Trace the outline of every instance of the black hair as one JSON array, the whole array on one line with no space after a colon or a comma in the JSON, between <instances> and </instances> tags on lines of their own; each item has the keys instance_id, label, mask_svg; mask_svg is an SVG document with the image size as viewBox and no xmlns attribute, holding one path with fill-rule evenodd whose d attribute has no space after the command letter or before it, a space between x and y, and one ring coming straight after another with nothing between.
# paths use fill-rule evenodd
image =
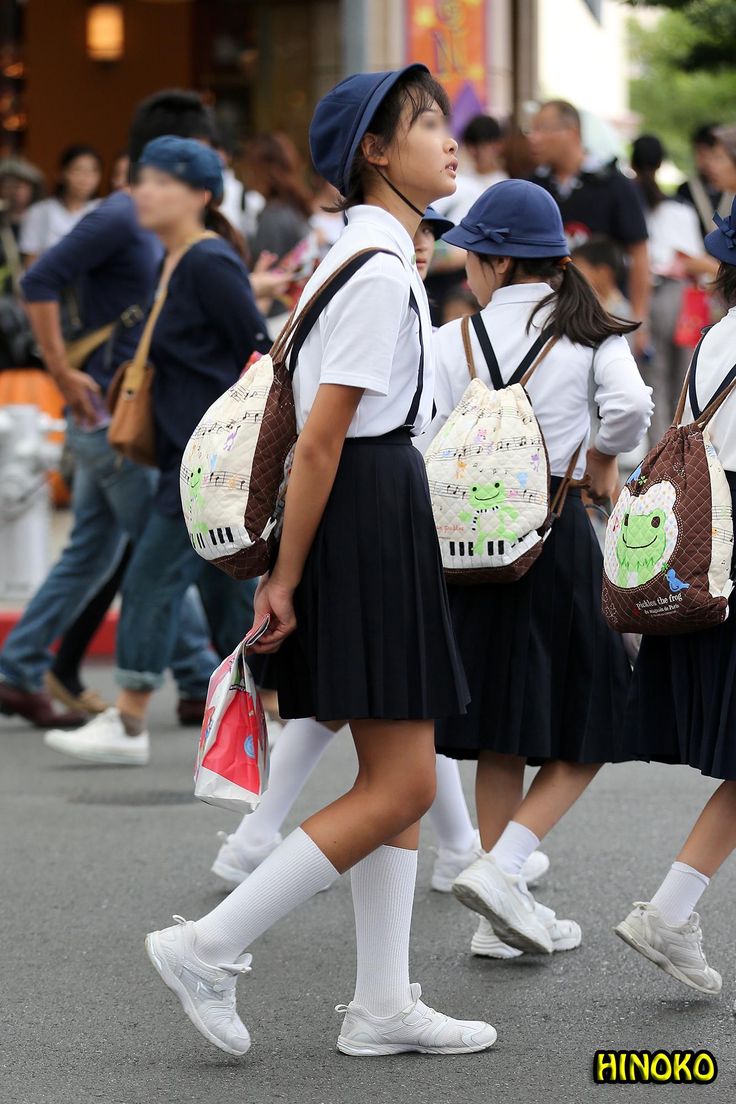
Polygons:
<instances>
[{"instance_id":1,"label":"black hair","mask_svg":"<svg viewBox=\"0 0 736 1104\"><path fill-rule=\"evenodd\" d=\"M712 149L717 143L714 131L719 124L712 123L699 126L691 135L691 144L694 146L704 146Z\"/></svg>"},{"instance_id":2,"label":"black hair","mask_svg":"<svg viewBox=\"0 0 736 1104\"><path fill-rule=\"evenodd\" d=\"M197 93L173 89L156 93L140 103L135 111L129 132L128 151L133 165L137 162L146 144L153 139L169 134L184 138L202 139L211 143L214 139L215 129L212 113Z\"/></svg>"},{"instance_id":3,"label":"black hair","mask_svg":"<svg viewBox=\"0 0 736 1104\"><path fill-rule=\"evenodd\" d=\"M250 264L250 257L248 247L244 237L215 205L209 203L205 209L204 225L206 229L212 231L229 243L238 255L246 264Z\"/></svg>"},{"instance_id":4,"label":"black hair","mask_svg":"<svg viewBox=\"0 0 736 1104\"><path fill-rule=\"evenodd\" d=\"M96 162L101 175L104 163L100 154L92 145L77 143L66 147L61 153L58 159L57 166L60 175L77 159L84 156L92 157ZM54 189L54 195L58 198L63 198L65 191L65 185L60 178ZM94 193L90 198L96 197L98 188Z\"/></svg>"},{"instance_id":5,"label":"black hair","mask_svg":"<svg viewBox=\"0 0 736 1104\"><path fill-rule=\"evenodd\" d=\"M607 266L612 270L617 284L622 284L625 274L625 266L623 252L619 246L614 240L603 235L593 235L574 249L572 253L573 261L579 258L585 261L593 267Z\"/></svg>"},{"instance_id":6,"label":"black hair","mask_svg":"<svg viewBox=\"0 0 736 1104\"><path fill-rule=\"evenodd\" d=\"M571 261L558 258L512 258L504 286L508 286L516 282L518 278L536 278L541 282L550 282L553 291L532 310L527 326L528 332L537 315L551 306L553 310L545 325L557 336L566 338L575 344L595 349L609 337L629 334L639 327L639 323L627 321L613 316L603 307L588 281ZM493 258L475 254L485 263L492 263Z\"/></svg>"},{"instance_id":7,"label":"black hair","mask_svg":"<svg viewBox=\"0 0 736 1104\"><path fill-rule=\"evenodd\" d=\"M716 276L709 289L722 300L729 310L736 305L736 266L721 262Z\"/></svg>"},{"instance_id":8,"label":"black hair","mask_svg":"<svg viewBox=\"0 0 736 1104\"><path fill-rule=\"evenodd\" d=\"M634 141L632 148L631 164L637 176L637 181L641 189L646 207L650 210L656 209L666 198L656 181L656 175L666 155L662 143L656 136L644 134Z\"/></svg>"},{"instance_id":9,"label":"black hair","mask_svg":"<svg viewBox=\"0 0 736 1104\"><path fill-rule=\"evenodd\" d=\"M379 106L368 127L368 132L377 136L385 146L391 143L396 134L404 107L408 102L411 106L409 126L413 125L424 111L429 110L436 103L446 117L450 117L451 109L449 98L443 86L428 71L415 69L407 72L399 79ZM343 211L363 202L365 175L369 165L359 147L353 162L346 194L335 207L325 209L332 211Z\"/></svg>"},{"instance_id":10,"label":"black hair","mask_svg":"<svg viewBox=\"0 0 736 1104\"><path fill-rule=\"evenodd\" d=\"M479 114L470 120L462 133L462 142L466 145L476 145L497 142L502 138L502 128L496 119L489 115Z\"/></svg>"},{"instance_id":11,"label":"black hair","mask_svg":"<svg viewBox=\"0 0 736 1104\"><path fill-rule=\"evenodd\" d=\"M553 99L542 104L540 110L547 108L553 108L557 113L561 122L580 131L582 128L582 123L580 114L578 110L573 104L568 101L560 99Z\"/></svg>"}]
</instances>

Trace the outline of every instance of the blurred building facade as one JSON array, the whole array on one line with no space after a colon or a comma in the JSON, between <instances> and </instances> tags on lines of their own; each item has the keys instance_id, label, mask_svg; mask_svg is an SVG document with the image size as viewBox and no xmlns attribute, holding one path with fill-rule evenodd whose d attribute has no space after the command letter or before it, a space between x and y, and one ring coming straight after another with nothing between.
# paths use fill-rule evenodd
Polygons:
<instances>
[{"instance_id":1,"label":"blurred building facade","mask_svg":"<svg viewBox=\"0 0 736 1104\"><path fill-rule=\"evenodd\" d=\"M75 140L97 145L108 163L125 144L127 123L136 100L164 86L192 87L203 91L215 105L223 132L234 139L261 130L285 129L304 150L307 125L316 99L345 73L359 69L391 68L413 59L425 61L448 86L460 117L482 107L521 120L526 105L542 96L564 96L585 104L614 122L627 113L625 15L616 0L110 0L102 4L79 0L1 0L0 120L5 148L20 148L50 176L60 147ZM108 60L95 59L89 36L95 8L101 20L97 32L119 37Z\"/></svg>"}]
</instances>

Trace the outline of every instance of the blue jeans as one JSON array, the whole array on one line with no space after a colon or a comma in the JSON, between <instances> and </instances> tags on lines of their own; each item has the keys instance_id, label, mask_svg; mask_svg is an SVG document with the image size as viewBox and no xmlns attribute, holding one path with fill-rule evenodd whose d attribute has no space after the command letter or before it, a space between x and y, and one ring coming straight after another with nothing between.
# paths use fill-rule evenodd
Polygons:
<instances>
[{"instance_id":1,"label":"blue jeans","mask_svg":"<svg viewBox=\"0 0 736 1104\"><path fill-rule=\"evenodd\" d=\"M26 607L23 616L8 637L0 655L0 677L21 689L33 692L41 689L44 674L53 661L51 647L73 622L79 612L114 570L123 551L126 535L138 539L148 517L158 476L156 472L124 460L109 446L105 429L84 432L70 417L67 428L67 441L75 462L72 504L74 522L68 543L44 582ZM188 605L183 636L176 649L177 667L181 669L180 690L185 697L200 697L207 684L203 670L215 660L201 615L195 606Z\"/></svg>"},{"instance_id":2,"label":"blue jeans","mask_svg":"<svg viewBox=\"0 0 736 1104\"><path fill-rule=\"evenodd\" d=\"M222 656L228 655L242 639L252 624L255 581L236 581L199 557L193 550L183 518L165 516L154 509L136 546L123 583L122 595L123 599L117 639L117 682L123 688L136 691L153 691L161 685L164 671L170 664L180 620L181 601L193 583L199 591L217 652ZM215 659L207 673L207 679L219 661Z\"/></svg>"}]
</instances>

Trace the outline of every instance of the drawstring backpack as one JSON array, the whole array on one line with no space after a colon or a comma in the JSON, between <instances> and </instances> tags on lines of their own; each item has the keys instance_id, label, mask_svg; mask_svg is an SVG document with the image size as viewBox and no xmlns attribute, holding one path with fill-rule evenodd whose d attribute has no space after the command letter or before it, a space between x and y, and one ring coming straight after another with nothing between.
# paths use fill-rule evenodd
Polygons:
<instances>
[{"instance_id":1,"label":"drawstring backpack","mask_svg":"<svg viewBox=\"0 0 736 1104\"><path fill-rule=\"evenodd\" d=\"M297 433L292 380L300 349L329 301L372 256L393 251L371 247L352 255L330 275L300 311L295 310L268 355L257 360L205 413L184 450L180 474L180 489L184 515L192 546L200 556L238 580L256 577L269 570L276 551L283 514L284 501ZM413 424L421 395L424 355L422 348L419 371L419 384L407 422ZM418 313L418 306L412 292L409 305ZM370 355L358 349L357 355Z\"/></svg>"},{"instance_id":2,"label":"drawstring backpack","mask_svg":"<svg viewBox=\"0 0 736 1104\"><path fill-rule=\"evenodd\" d=\"M736 365L731 369L704 410L698 407L695 382L701 338L686 376L673 424L627 480L608 522L604 552L603 612L610 626L617 631L669 636L709 628L722 623L728 615L728 599L732 590L731 567L734 536L731 495L726 474L708 434L708 423L736 386ZM690 424L680 425L688 392L694 419Z\"/></svg>"},{"instance_id":3,"label":"drawstring backpack","mask_svg":"<svg viewBox=\"0 0 736 1104\"><path fill-rule=\"evenodd\" d=\"M492 390L476 375L467 316L460 325L470 381L465 393L426 451L425 461L443 565L449 581L462 584L514 582L523 576L537 559L553 523L561 514L583 442L575 450L554 498L550 494L549 461L544 437L525 386L558 340L548 328L542 332L505 385L495 353L480 314L471 318L491 376Z\"/></svg>"}]
</instances>

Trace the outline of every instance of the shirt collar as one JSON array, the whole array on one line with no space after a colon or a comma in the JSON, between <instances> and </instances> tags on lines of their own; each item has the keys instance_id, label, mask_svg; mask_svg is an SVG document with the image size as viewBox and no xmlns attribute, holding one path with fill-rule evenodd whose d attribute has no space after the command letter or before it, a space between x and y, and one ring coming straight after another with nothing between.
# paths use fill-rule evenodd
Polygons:
<instances>
[{"instance_id":1,"label":"shirt collar","mask_svg":"<svg viewBox=\"0 0 736 1104\"><path fill-rule=\"evenodd\" d=\"M382 230L391 237L409 264L414 263L414 245L412 239L406 230L395 217L383 209L372 205L363 204L349 208L345 214L349 225L369 225Z\"/></svg>"},{"instance_id":2,"label":"shirt collar","mask_svg":"<svg viewBox=\"0 0 736 1104\"><path fill-rule=\"evenodd\" d=\"M552 290L549 284L541 282L539 283L530 283L516 284L501 288L494 292L489 305L493 306L514 303L534 303L539 302L551 294Z\"/></svg>"}]
</instances>

